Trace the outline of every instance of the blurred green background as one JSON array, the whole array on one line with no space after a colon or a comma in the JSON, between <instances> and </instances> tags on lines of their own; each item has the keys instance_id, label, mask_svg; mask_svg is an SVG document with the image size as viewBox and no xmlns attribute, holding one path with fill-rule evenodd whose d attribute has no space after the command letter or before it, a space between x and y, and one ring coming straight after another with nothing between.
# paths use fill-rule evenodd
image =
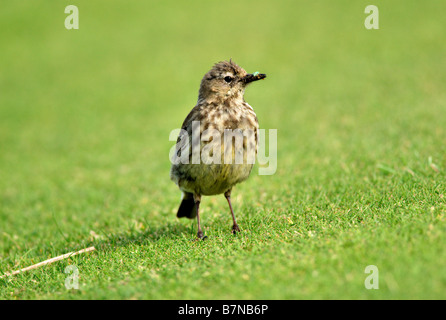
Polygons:
<instances>
[{"instance_id":1,"label":"blurred green background","mask_svg":"<svg viewBox=\"0 0 446 320\"><path fill-rule=\"evenodd\" d=\"M446 298L445 252L446 84L445 1L436 1L210 1L33 1L2 2L0 14L0 273L10 272L61 254L95 244L96 251L17 276L0 279L0 299L50 298L243 299L340 299ZM210 241L198 244L190 241L196 234L195 223L174 217L181 194L169 178L169 132L178 127L196 102L200 80L215 62L231 58L249 72L258 71L268 74L268 79L249 87L244 98L255 108L261 128L278 130L278 169L274 176L259 176L255 169L250 179L233 190L234 205L243 233L235 239L229 234L230 216L223 196L203 199L203 224ZM64 268L73 263L81 269L81 290L66 290ZM380 290L364 289L364 267L377 264L380 271ZM364 8L371 3L379 8L380 30L366 30ZM72 4L79 7L79 30L66 30L64 7Z\"/></svg>"}]
</instances>

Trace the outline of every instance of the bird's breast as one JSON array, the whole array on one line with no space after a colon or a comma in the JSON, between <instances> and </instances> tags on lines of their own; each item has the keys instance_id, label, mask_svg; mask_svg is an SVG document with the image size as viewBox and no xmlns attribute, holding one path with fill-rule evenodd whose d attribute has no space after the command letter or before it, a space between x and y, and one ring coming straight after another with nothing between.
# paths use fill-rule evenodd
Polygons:
<instances>
[{"instance_id":1,"label":"bird's breast","mask_svg":"<svg viewBox=\"0 0 446 320\"><path fill-rule=\"evenodd\" d=\"M236 184L247 179L252 169L257 152L257 139L258 123L255 113L249 105L246 103L239 106L229 108L224 105L217 107L199 109L200 114L193 118L199 122L199 139L193 138L194 132L189 131L189 146L190 160L188 164L180 164L172 166L172 174L173 178L183 190L206 195L219 194L226 191ZM199 162L193 163L192 154L199 149Z\"/></svg>"}]
</instances>

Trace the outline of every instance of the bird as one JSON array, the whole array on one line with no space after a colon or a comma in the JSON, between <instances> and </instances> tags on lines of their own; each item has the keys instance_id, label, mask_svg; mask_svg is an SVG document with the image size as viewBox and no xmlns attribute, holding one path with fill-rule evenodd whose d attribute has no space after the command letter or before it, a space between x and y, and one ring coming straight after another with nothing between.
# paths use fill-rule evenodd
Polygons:
<instances>
[{"instance_id":1,"label":"bird","mask_svg":"<svg viewBox=\"0 0 446 320\"><path fill-rule=\"evenodd\" d=\"M251 173L257 152L259 126L257 116L253 109L244 99L245 90L248 85L258 80L265 79L267 74L257 72L249 73L230 59L216 63L203 77L200 84L197 103L184 120L175 147L174 157L170 172L170 178L179 188L182 192L182 199L177 212L177 218L186 217L190 219L197 218L197 224L198 230L196 240L206 239L200 221L200 205L202 196L224 195L229 205L233 223L231 233L235 234L242 232L236 220L231 201L231 191L235 185L246 180ZM227 132L234 134L230 138L226 136Z\"/></svg>"}]
</instances>

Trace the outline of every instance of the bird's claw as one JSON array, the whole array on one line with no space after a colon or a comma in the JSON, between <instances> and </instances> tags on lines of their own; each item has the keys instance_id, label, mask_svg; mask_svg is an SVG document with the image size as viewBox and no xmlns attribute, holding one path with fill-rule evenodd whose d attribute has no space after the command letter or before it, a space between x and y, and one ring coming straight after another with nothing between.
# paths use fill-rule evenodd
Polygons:
<instances>
[{"instance_id":1,"label":"bird's claw","mask_svg":"<svg viewBox=\"0 0 446 320\"><path fill-rule=\"evenodd\" d=\"M194 241L204 240L208 238L207 235L206 237L202 231L199 231L197 234L197 238L194 239Z\"/></svg>"},{"instance_id":2,"label":"bird's claw","mask_svg":"<svg viewBox=\"0 0 446 320\"><path fill-rule=\"evenodd\" d=\"M231 233L235 235L240 232L241 232L241 230L238 225L234 225L232 228L232 229Z\"/></svg>"}]
</instances>

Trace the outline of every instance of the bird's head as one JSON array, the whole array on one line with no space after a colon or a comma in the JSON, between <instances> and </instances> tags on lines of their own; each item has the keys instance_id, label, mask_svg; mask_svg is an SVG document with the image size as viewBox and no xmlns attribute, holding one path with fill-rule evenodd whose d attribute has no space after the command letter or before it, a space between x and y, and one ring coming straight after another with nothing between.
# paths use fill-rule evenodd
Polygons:
<instances>
[{"instance_id":1,"label":"bird's head","mask_svg":"<svg viewBox=\"0 0 446 320\"><path fill-rule=\"evenodd\" d=\"M216 99L220 100L233 99L243 99L244 91L248 84L254 81L266 78L266 75L256 72L252 74L248 74L245 70L231 60L229 61L222 61L214 65L212 69L207 73L206 73L201 82L199 93L199 99L212 100Z\"/></svg>"}]
</instances>

